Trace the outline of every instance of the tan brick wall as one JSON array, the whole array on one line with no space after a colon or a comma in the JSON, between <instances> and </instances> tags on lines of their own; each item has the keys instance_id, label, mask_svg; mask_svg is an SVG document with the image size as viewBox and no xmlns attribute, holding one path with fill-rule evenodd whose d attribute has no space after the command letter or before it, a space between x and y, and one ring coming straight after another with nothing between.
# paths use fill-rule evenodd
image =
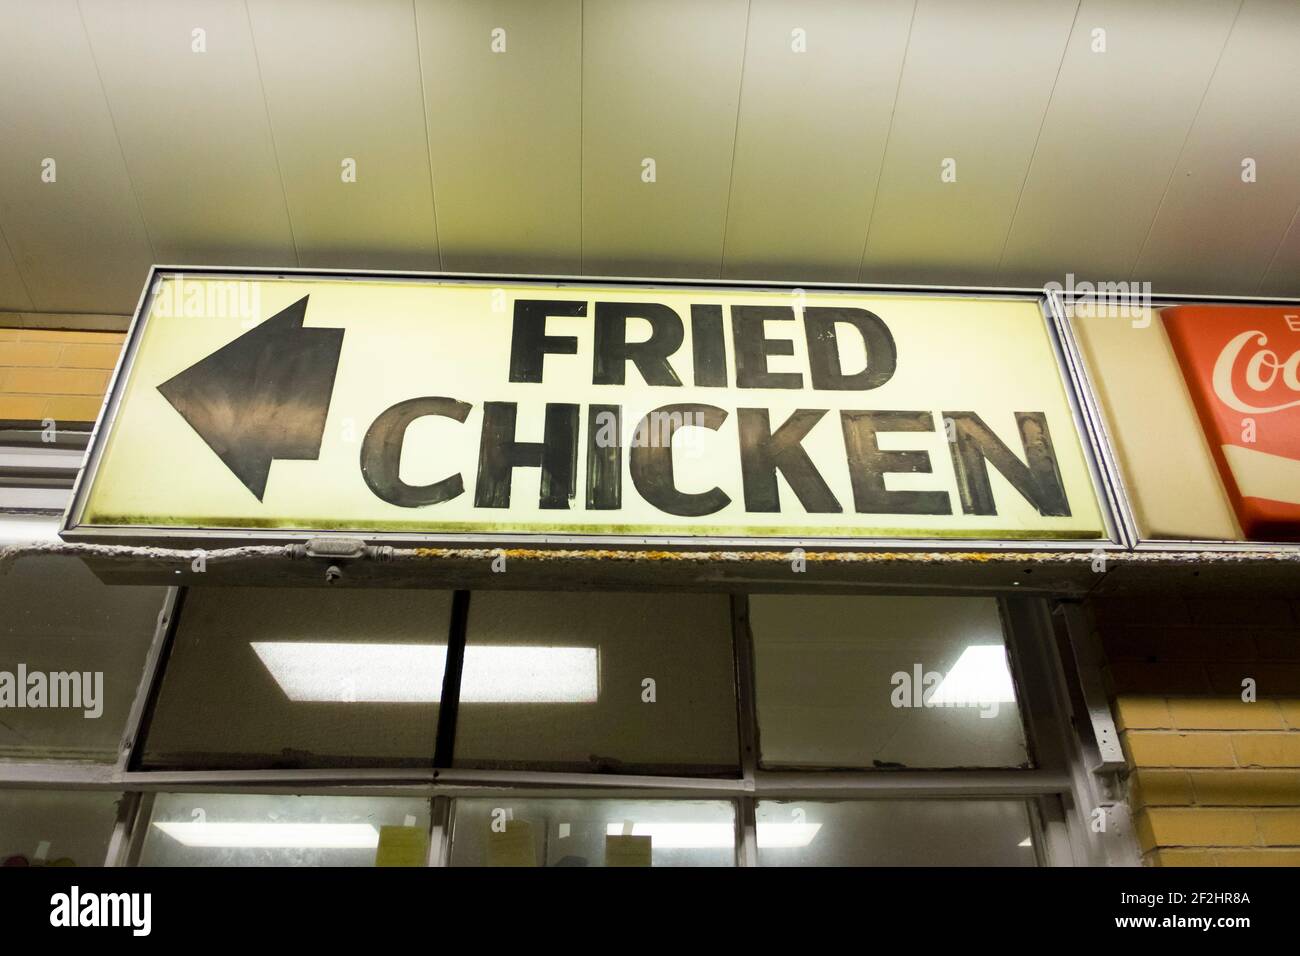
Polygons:
<instances>
[{"instance_id":1,"label":"tan brick wall","mask_svg":"<svg viewBox=\"0 0 1300 956\"><path fill-rule=\"evenodd\" d=\"M1300 601L1124 598L1092 601L1106 662L1112 706L1129 766L1129 798L1145 864L1163 866L1300 865ZM1242 702L1242 681L1253 678L1258 699L1252 703Z\"/></svg>"},{"instance_id":2,"label":"tan brick wall","mask_svg":"<svg viewBox=\"0 0 1300 956\"><path fill-rule=\"evenodd\" d=\"M0 420L75 422L92 422L97 417L111 372L115 365L125 337L122 333L36 330L0 328Z\"/></svg>"}]
</instances>

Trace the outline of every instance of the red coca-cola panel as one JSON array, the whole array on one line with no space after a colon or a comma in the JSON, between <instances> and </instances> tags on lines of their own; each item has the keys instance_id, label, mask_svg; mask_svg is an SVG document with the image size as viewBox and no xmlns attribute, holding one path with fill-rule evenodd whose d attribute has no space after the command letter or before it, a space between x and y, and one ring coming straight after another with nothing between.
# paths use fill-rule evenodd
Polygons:
<instances>
[{"instance_id":1,"label":"red coca-cola panel","mask_svg":"<svg viewBox=\"0 0 1300 956\"><path fill-rule=\"evenodd\" d=\"M1245 537L1254 540L1300 540L1300 306L1282 307L1219 305L1193 305L1164 308L1160 313Z\"/></svg>"}]
</instances>

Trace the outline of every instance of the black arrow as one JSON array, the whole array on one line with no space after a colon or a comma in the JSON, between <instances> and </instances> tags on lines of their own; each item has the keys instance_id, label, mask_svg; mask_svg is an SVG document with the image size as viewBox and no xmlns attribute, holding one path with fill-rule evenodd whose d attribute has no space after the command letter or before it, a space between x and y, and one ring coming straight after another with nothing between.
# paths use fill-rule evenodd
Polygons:
<instances>
[{"instance_id":1,"label":"black arrow","mask_svg":"<svg viewBox=\"0 0 1300 956\"><path fill-rule=\"evenodd\" d=\"M160 392L251 492L262 501L272 459L317 460L343 342L343 328L303 328L308 296L303 298L157 387Z\"/></svg>"}]
</instances>

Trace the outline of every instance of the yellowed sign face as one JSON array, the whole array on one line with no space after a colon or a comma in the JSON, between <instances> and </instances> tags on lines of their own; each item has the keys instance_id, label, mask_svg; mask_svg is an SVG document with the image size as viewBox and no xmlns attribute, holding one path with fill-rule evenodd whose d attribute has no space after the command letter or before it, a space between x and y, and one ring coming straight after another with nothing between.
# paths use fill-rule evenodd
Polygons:
<instances>
[{"instance_id":1,"label":"yellowed sign face","mask_svg":"<svg viewBox=\"0 0 1300 956\"><path fill-rule=\"evenodd\" d=\"M1030 299L482 281L164 276L157 283L98 436L68 526L73 535L101 529L259 529L516 536L532 534L846 538L1100 539L1105 529L1083 448L1039 303Z\"/></svg>"}]
</instances>

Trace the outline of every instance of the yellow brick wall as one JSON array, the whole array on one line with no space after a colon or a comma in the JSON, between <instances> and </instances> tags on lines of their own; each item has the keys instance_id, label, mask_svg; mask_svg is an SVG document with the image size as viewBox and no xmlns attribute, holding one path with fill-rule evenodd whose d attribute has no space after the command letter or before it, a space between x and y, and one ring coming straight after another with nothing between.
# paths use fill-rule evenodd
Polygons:
<instances>
[{"instance_id":1,"label":"yellow brick wall","mask_svg":"<svg viewBox=\"0 0 1300 956\"><path fill-rule=\"evenodd\" d=\"M1128 793L1145 864L1159 866L1300 865L1300 601L1124 598L1093 601L1092 605L1104 652L1113 710L1129 766ZM1242 702L1242 681L1255 680L1257 701Z\"/></svg>"},{"instance_id":2,"label":"yellow brick wall","mask_svg":"<svg viewBox=\"0 0 1300 956\"><path fill-rule=\"evenodd\" d=\"M124 334L107 332L57 331L0 328L0 421L15 420L20 421L93 422L97 417L108 382L124 340Z\"/></svg>"}]
</instances>

